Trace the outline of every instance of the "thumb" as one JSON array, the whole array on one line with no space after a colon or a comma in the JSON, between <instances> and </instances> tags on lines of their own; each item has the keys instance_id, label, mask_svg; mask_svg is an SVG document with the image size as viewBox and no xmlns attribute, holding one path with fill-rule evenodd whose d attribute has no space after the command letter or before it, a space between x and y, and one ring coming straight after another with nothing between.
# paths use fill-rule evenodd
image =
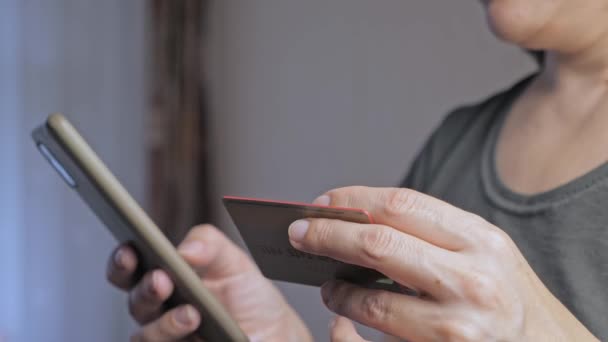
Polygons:
<instances>
[{"instance_id":1,"label":"thumb","mask_svg":"<svg viewBox=\"0 0 608 342\"><path fill-rule=\"evenodd\" d=\"M337 316L330 325L331 329L330 333L331 335L331 342L368 342L360 336L357 332L355 326L349 319L339 316Z\"/></svg>"}]
</instances>

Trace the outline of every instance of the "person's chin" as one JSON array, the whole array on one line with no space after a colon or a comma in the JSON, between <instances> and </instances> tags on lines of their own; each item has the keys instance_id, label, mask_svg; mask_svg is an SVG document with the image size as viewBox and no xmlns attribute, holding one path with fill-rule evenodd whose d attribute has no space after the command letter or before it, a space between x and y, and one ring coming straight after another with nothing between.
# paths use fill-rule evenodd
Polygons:
<instances>
[{"instance_id":1,"label":"person's chin","mask_svg":"<svg viewBox=\"0 0 608 342\"><path fill-rule=\"evenodd\" d=\"M518 45L524 48L531 49L537 48L533 42L535 33L538 33L538 26L534 25L526 14L526 11L519 6L515 5L510 0L484 0L488 24L492 32L500 39L506 42Z\"/></svg>"}]
</instances>

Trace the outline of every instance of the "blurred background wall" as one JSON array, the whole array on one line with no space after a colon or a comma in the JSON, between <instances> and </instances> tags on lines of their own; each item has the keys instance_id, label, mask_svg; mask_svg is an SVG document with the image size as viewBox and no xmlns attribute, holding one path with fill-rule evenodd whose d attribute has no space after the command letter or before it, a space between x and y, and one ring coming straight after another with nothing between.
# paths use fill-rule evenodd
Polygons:
<instances>
[{"instance_id":1,"label":"blurred background wall","mask_svg":"<svg viewBox=\"0 0 608 342\"><path fill-rule=\"evenodd\" d=\"M145 73L144 37L145 1L95 0L0 0L0 329L0 336L5 335L7 341L46 341L55 342L78 341L125 341L130 330L124 296L105 283L105 262L114 242L95 217L73 192L69 189L39 155L29 136L30 129L42 123L49 111L65 112L137 199L143 200L144 182L143 124Z\"/></svg>"},{"instance_id":2,"label":"blurred background wall","mask_svg":"<svg viewBox=\"0 0 608 342\"><path fill-rule=\"evenodd\" d=\"M332 187L355 184L386 186L397 184L430 131L452 106L479 99L509 84L534 68L531 60L521 52L496 42L486 28L478 1L414 0L215 0L208 8L204 48L205 80L208 91L211 167L215 216L223 229L235 236L234 230L219 203L220 195L231 194L308 201ZM27 134L51 111L66 112L137 199L145 203L145 117L148 111L146 92L146 1L0 0L0 268L0 333L13 341L125 341L131 328L125 306L126 298L105 284L105 261L114 243L97 220L37 154ZM331 316L322 306L317 289L287 284L278 284L311 327L319 341L327 340L327 324ZM366 331L367 337L378 337L373 331Z\"/></svg>"}]
</instances>

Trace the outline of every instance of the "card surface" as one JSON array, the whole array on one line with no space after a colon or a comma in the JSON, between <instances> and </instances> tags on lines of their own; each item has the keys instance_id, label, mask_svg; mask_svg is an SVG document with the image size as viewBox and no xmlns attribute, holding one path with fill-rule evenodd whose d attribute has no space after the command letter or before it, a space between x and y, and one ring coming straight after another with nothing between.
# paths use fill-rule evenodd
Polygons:
<instances>
[{"instance_id":1,"label":"card surface","mask_svg":"<svg viewBox=\"0 0 608 342\"><path fill-rule=\"evenodd\" d=\"M373 223L372 217L365 210L321 206L309 204L292 202L283 202L227 196L223 200L225 206L251 253L255 261L265 276L271 279L315 286L319 286L332 279L339 279L368 287L386 289L392 291L402 292L403 288L380 273L374 270L344 263L327 257L313 255L296 250L291 245L288 238L288 227L296 220L308 218L323 218L340 220L359 223Z\"/></svg>"}]
</instances>

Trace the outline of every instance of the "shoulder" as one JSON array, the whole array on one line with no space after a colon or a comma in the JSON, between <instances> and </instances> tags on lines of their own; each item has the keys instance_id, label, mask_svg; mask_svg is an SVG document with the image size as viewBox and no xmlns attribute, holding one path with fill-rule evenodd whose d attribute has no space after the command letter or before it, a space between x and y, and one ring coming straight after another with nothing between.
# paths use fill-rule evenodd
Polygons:
<instances>
[{"instance_id":1,"label":"shoulder","mask_svg":"<svg viewBox=\"0 0 608 342\"><path fill-rule=\"evenodd\" d=\"M515 99L520 92L530 81L533 77L528 77L513 86L482 101L461 106L452 111L445 117L434 131L418 155L408 174L402 186L424 191L433 176L453 150L466 143L473 149L482 146L486 138L489 128L494 121Z\"/></svg>"},{"instance_id":2,"label":"shoulder","mask_svg":"<svg viewBox=\"0 0 608 342\"><path fill-rule=\"evenodd\" d=\"M494 95L482 101L461 106L450 112L442 121L433 134L435 138L447 141L451 143L456 139L460 138L463 134L477 127L493 122L495 118L501 114L505 108L511 104L517 92L519 83L517 85Z\"/></svg>"},{"instance_id":3,"label":"shoulder","mask_svg":"<svg viewBox=\"0 0 608 342\"><path fill-rule=\"evenodd\" d=\"M467 135L479 135L478 139L483 139L487 132L488 126L492 124L497 117L502 115L512 104L532 80L534 76L530 76L521 80L510 87L492 96L481 101L459 107L448 114L442 121L436 130L435 130L429 143L434 143L443 146L448 149Z\"/></svg>"}]
</instances>

